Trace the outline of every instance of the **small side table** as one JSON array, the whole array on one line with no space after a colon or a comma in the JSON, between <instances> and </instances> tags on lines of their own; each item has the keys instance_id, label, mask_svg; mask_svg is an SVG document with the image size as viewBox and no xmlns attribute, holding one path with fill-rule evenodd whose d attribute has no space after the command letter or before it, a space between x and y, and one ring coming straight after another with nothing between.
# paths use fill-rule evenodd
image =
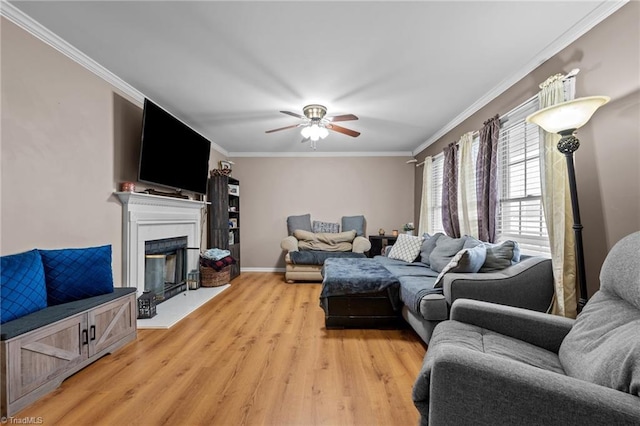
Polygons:
<instances>
[{"instance_id":1,"label":"small side table","mask_svg":"<svg viewBox=\"0 0 640 426\"><path fill-rule=\"evenodd\" d=\"M368 238L371 244L371 248L367 254L368 257L373 257L381 254L384 247L389 245L393 245L397 240L397 236L385 235L369 235Z\"/></svg>"}]
</instances>

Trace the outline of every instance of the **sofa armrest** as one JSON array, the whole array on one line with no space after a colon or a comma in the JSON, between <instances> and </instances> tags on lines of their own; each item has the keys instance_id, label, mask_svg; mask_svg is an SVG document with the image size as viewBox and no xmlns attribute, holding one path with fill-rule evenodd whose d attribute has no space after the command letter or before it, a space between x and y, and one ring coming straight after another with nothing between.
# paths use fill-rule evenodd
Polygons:
<instances>
[{"instance_id":1,"label":"sofa armrest","mask_svg":"<svg viewBox=\"0 0 640 426\"><path fill-rule=\"evenodd\" d=\"M353 245L352 252L357 253L363 253L370 250L371 246L371 245L370 241L366 238L361 236L356 236L352 243Z\"/></svg>"},{"instance_id":2,"label":"sofa armrest","mask_svg":"<svg viewBox=\"0 0 640 426\"><path fill-rule=\"evenodd\" d=\"M576 424L606 424L627 425L640 424L640 398L633 395L513 361L459 347L442 347L433 361L429 399L429 424L436 425L446 424L469 425L485 424L498 425L529 424L559 425Z\"/></svg>"},{"instance_id":3,"label":"sofa armrest","mask_svg":"<svg viewBox=\"0 0 640 426\"><path fill-rule=\"evenodd\" d=\"M443 290L445 297L450 305L457 299L464 298L484 301L529 309L542 312L548 311L554 292L554 282L552 268L550 259L541 257L529 257L516 264L499 271L487 273L448 273L443 278Z\"/></svg>"},{"instance_id":4,"label":"sofa armrest","mask_svg":"<svg viewBox=\"0 0 640 426\"><path fill-rule=\"evenodd\" d=\"M293 236L289 236L282 239L280 246L281 245L282 250L289 252L294 251L298 251L298 240Z\"/></svg>"},{"instance_id":5,"label":"sofa armrest","mask_svg":"<svg viewBox=\"0 0 640 426\"><path fill-rule=\"evenodd\" d=\"M575 320L559 316L524 309L467 299L458 299L453 305L451 311L451 319L490 330L527 342L555 353L557 353L562 342L574 324Z\"/></svg>"}]
</instances>

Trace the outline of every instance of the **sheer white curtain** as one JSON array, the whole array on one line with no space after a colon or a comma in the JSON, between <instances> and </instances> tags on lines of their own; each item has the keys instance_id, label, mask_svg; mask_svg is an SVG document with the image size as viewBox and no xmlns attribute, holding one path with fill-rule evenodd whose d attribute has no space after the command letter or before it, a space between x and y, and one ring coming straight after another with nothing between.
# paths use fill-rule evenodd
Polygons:
<instances>
[{"instance_id":1,"label":"sheer white curtain","mask_svg":"<svg viewBox=\"0 0 640 426\"><path fill-rule=\"evenodd\" d=\"M478 224L477 207L476 184L476 175L475 162L473 154L473 132L468 132L461 137L459 141L459 153L460 159L458 165L458 202L460 235L470 235L478 239Z\"/></svg>"},{"instance_id":2,"label":"sheer white curtain","mask_svg":"<svg viewBox=\"0 0 640 426\"><path fill-rule=\"evenodd\" d=\"M577 313L576 280L576 270L572 212L566 160L563 154L558 151L557 144L560 138L558 134L547 133L540 127L540 135L541 153L540 158L543 208L549 239L555 285L555 296L552 308L552 313L568 317L575 318ZM573 99L573 90L569 90L568 96L565 96L564 77L561 73L550 77L540 85L541 90L538 96L540 109L565 101Z\"/></svg>"},{"instance_id":3,"label":"sheer white curtain","mask_svg":"<svg viewBox=\"0 0 640 426\"><path fill-rule=\"evenodd\" d=\"M429 156L425 158L423 166L422 193L420 212L418 231L418 235L422 235L425 233L433 234L432 223L429 216L432 209L432 168L432 157Z\"/></svg>"}]
</instances>

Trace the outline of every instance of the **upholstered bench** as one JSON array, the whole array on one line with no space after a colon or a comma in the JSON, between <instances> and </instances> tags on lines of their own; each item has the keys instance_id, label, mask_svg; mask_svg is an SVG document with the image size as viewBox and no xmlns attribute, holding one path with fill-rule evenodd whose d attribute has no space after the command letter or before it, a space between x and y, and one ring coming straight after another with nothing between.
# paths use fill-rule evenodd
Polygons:
<instances>
[{"instance_id":1,"label":"upholstered bench","mask_svg":"<svg viewBox=\"0 0 640 426\"><path fill-rule=\"evenodd\" d=\"M404 326L401 315L402 302L399 297L399 281L387 269L374 259L366 258L359 259L341 258L330 258L325 261L322 271L323 279L323 285L320 297L320 305L325 312L325 328L395 328Z\"/></svg>"},{"instance_id":2,"label":"upholstered bench","mask_svg":"<svg viewBox=\"0 0 640 426\"><path fill-rule=\"evenodd\" d=\"M136 318L137 308L135 288L113 288L111 246L49 250L36 250L0 257L0 312L1 316L0 351L0 415L4 418L12 416L61 384L63 380L105 355L136 339Z\"/></svg>"},{"instance_id":3,"label":"upholstered bench","mask_svg":"<svg viewBox=\"0 0 640 426\"><path fill-rule=\"evenodd\" d=\"M103 356L136 339L136 288L116 288L111 293L49 307L1 325L0 346L2 350L2 375L3 381L2 416L10 416L59 386L63 380Z\"/></svg>"}]
</instances>

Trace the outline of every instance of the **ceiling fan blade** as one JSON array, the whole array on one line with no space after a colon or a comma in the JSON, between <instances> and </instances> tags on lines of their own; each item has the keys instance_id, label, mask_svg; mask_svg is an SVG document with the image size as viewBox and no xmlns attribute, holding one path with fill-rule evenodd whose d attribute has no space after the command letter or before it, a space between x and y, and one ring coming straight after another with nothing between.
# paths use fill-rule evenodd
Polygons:
<instances>
[{"instance_id":1,"label":"ceiling fan blade","mask_svg":"<svg viewBox=\"0 0 640 426\"><path fill-rule=\"evenodd\" d=\"M280 111L280 112L297 118L301 118L301 119L305 118L305 117L299 114L293 112L287 111Z\"/></svg>"},{"instance_id":2,"label":"ceiling fan blade","mask_svg":"<svg viewBox=\"0 0 640 426\"><path fill-rule=\"evenodd\" d=\"M326 127L331 130L350 136L354 137L358 137L360 134L360 132L354 131L334 124L330 124L326 126Z\"/></svg>"},{"instance_id":3,"label":"ceiling fan blade","mask_svg":"<svg viewBox=\"0 0 640 426\"><path fill-rule=\"evenodd\" d=\"M298 127L301 125L299 124L294 124L296 125L292 125L284 127L274 129L266 131L264 132L267 133L272 133L274 132L288 129Z\"/></svg>"},{"instance_id":4,"label":"ceiling fan blade","mask_svg":"<svg viewBox=\"0 0 640 426\"><path fill-rule=\"evenodd\" d=\"M306 143L310 141L310 138L303 138L301 141L301 143Z\"/></svg>"},{"instance_id":5,"label":"ceiling fan blade","mask_svg":"<svg viewBox=\"0 0 640 426\"><path fill-rule=\"evenodd\" d=\"M328 120L332 122L338 122L345 121L358 120L358 117L352 114L344 114L346 115L342 115L331 117L327 117Z\"/></svg>"}]
</instances>

